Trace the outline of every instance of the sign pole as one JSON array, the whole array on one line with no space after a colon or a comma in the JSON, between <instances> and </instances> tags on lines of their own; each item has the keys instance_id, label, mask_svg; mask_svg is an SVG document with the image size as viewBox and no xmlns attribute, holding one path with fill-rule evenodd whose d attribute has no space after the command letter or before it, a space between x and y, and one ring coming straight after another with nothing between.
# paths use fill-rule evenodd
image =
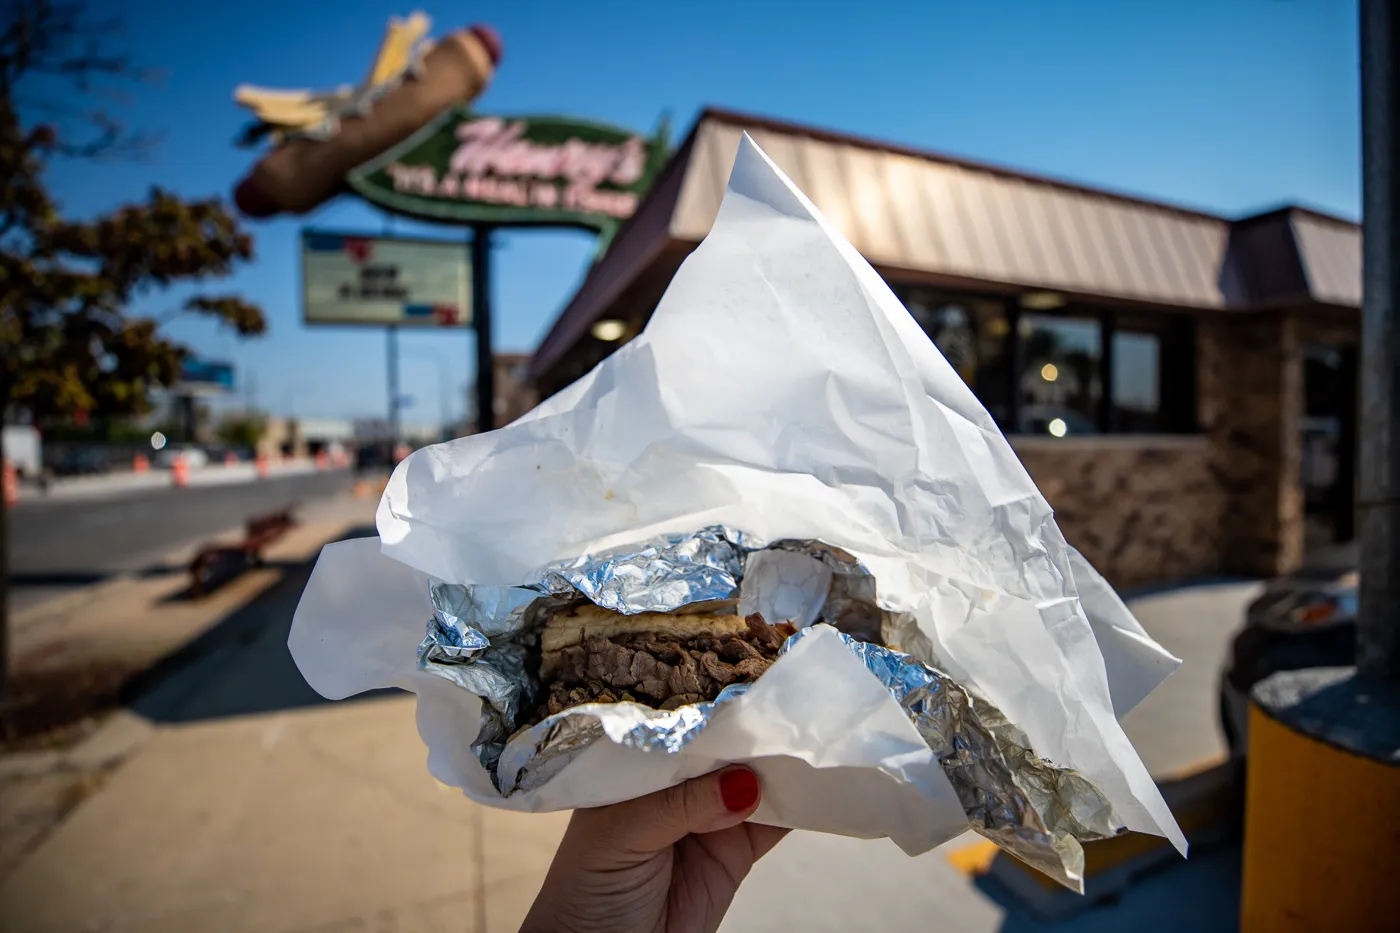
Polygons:
<instances>
[{"instance_id":1,"label":"sign pole","mask_svg":"<svg viewBox=\"0 0 1400 933\"><path fill-rule=\"evenodd\" d=\"M494 429L495 373L491 326L492 322L490 260L491 235L493 228L490 224L473 224L470 246L472 287L472 320L476 333L476 425L478 433Z\"/></svg>"},{"instance_id":2,"label":"sign pole","mask_svg":"<svg viewBox=\"0 0 1400 933\"><path fill-rule=\"evenodd\" d=\"M1396 52L1400 15L1388 1L1372 0L1361 4L1361 40L1364 299L1362 313L1361 431L1359 517L1361 558L1357 628L1357 664L1361 675L1400 686L1400 579L1400 433L1395 419L1400 416L1400 318L1400 281L1396 269L1395 250L1400 247L1400 186L1395 177L1395 154L1398 130L1397 70L1392 57Z\"/></svg>"},{"instance_id":3,"label":"sign pole","mask_svg":"<svg viewBox=\"0 0 1400 933\"><path fill-rule=\"evenodd\" d=\"M399 382L399 359L397 326L390 325L386 328L387 360L388 411L391 440L394 444L398 443L401 437L399 414L400 391Z\"/></svg>"}]
</instances>

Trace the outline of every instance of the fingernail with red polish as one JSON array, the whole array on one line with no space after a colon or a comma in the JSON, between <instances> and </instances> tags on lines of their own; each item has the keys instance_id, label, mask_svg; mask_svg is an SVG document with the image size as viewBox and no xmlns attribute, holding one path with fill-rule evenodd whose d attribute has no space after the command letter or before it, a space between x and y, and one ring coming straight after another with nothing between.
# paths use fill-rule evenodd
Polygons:
<instances>
[{"instance_id":1,"label":"fingernail with red polish","mask_svg":"<svg viewBox=\"0 0 1400 933\"><path fill-rule=\"evenodd\" d=\"M737 812L748 810L758 801L760 790L758 778L752 770L742 767L738 767L726 771L719 776L720 791L723 804L728 811Z\"/></svg>"}]
</instances>

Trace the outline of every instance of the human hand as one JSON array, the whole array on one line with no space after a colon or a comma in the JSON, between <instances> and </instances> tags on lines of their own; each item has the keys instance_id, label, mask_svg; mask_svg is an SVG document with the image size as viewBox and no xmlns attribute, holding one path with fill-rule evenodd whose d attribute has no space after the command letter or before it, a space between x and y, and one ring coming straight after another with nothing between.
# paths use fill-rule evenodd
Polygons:
<instances>
[{"instance_id":1,"label":"human hand","mask_svg":"<svg viewBox=\"0 0 1400 933\"><path fill-rule=\"evenodd\" d=\"M755 862L781 840L787 829L743 822L758 806L760 791L757 775L747 767L733 766L646 796L606 807L575 811L542 887L520 933L712 933L717 929L739 886Z\"/></svg>"}]
</instances>

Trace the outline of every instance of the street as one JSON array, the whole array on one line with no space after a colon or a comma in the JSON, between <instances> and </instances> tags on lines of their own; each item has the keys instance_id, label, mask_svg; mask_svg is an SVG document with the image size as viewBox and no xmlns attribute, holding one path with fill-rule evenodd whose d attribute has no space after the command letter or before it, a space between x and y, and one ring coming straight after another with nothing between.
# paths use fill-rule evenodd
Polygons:
<instances>
[{"instance_id":1,"label":"street","mask_svg":"<svg viewBox=\"0 0 1400 933\"><path fill-rule=\"evenodd\" d=\"M210 537L236 528L250 517L343 492L353 483L353 474L343 469L324 473L303 473L253 482L116 492L104 497L33 499L20 502L10 514L11 558L11 607L20 610L119 573L142 570L166 557L174 549L197 544Z\"/></svg>"}]
</instances>

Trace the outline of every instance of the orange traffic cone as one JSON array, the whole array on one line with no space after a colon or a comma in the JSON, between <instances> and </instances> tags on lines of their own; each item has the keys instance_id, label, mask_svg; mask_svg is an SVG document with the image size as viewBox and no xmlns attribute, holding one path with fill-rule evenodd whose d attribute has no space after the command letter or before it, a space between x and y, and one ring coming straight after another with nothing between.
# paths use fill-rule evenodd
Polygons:
<instances>
[{"instance_id":1,"label":"orange traffic cone","mask_svg":"<svg viewBox=\"0 0 1400 933\"><path fill-rule=\"evenodd\" d=\"M321 449L315 454L315 465L318 470L327 470L330 464L330 457L327 450Z\"/></svg>"},{"instance_id":2,"label":"orange traffic cone","mask_svg":"<svg viewBox=\"0 0 1400 933\"><path fill-rule=\"evenodd\" d=\"M138 473L144 473L149 471L150 467L150 463L149 459L146 455L137 453L133 456L132 465L133 472Z\"/></svg>"},{"instance_id":3,"label":"orange traffic cone","mask_svg":"<svg viewBox=\"0 0 1400 933\"><path fill-rule=\"evenodd\" d=\"M189 466L186 458L183 454L176 457L172 463L171 472L173 484L177 487L184 487L188 485L189 477Z\"/></svg>"},{"instance_id":4,"label":"orange traffic cone","mask_svg":"<svg viewBox=\"0 0 1400 933\"><path fill-rule=\"evenodd\" d=\"M19 492L18 473L16 468L12 463L5 461L3 467L3 493L5 505L9 507L16 505L19 498Z\"/></svg>"},{"instance_id":5,"label":"orange traffic cone","mask_svg":"<svg viewBox=\"0 0 1400 933\"><path fill-rule=\"evenodd\" d=\"M269 477L270 471L269 457L266 453L260 452L255 457L257 474L258 478L265 479Z\"/></svg>"}]
</instances>

